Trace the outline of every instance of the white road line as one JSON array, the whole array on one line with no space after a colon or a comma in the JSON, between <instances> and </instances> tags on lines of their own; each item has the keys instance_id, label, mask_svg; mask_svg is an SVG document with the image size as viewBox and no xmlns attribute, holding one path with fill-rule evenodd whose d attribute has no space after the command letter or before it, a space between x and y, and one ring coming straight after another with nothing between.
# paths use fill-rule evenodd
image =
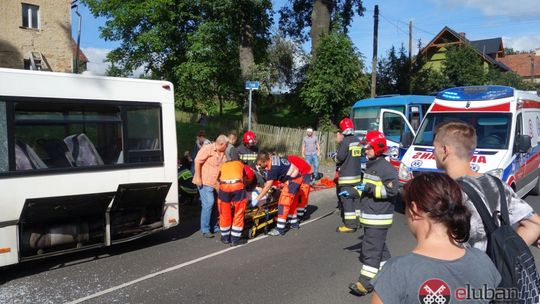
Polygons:
<instances>
[{"instance_id":1,"label":"white road line","mask_svg":"<svg viewBox=\"0 0 540 304\"><path fill-rule=\"evenodd\" d=\"M77 299L66 303L71 304L81 303L88 300L99 297L112 292L129 286L152 278L185 267L202 261L227 252L233 250L243 247L254 242L259 241L268 237L268 235L262 235L262 236L249 240L247 244L239 246L231 247L212 253L208 255L197 258L187 262L170 267L154 273L149 274L134 280L115 286L93 294L87 296L82 298ZM301 225L305 225L310 223L321 219L328 216L336 211L334 210L316 218L301 223Z\"/></svg>"}]
</instances>

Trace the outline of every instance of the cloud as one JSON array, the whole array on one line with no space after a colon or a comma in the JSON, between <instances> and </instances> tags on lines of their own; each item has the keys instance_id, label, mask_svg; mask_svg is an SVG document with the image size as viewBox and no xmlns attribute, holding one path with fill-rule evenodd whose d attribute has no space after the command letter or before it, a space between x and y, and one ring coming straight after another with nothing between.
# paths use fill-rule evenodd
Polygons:
<instances>
[{"instance_id":1,"label":"cloud","mask_svg":"<svg viewBox=\"0 0 540 304\"><path fill-rule=\"evenodd\" d=\"M540 48L540 35L529 35L531 36L511 37L503 37L503 42L505 47L513 49L517 51L526 51L535 50L536 48Z\"/></svg>"},{"instance_id":2,"label":"cloud","mask_svg":"<svg viewBox=\"0 0 540 304\"><path fill-rule=\"evenodd\" d=\"M434 2L439 4L440 6L454 9L458 9L463 6L481 10L484 15L490 17L498 16L517 17L525 17L529 16L536 17L540 14L540 5L538 4L538 0L521 0L517 1L501 0L454 0L450 1L446 0L431 0Z\"/></svg>"},{"instance_id":3,"label":"cloud","mask_svg":"<svg viewBox=\"0 0 540 304\"><path fill-rule=\"evenodd\" d=\"M106 75L106 70L110 67L110 63L105 61L107 54L112 50L110 49L94 48L91 47L87 48L81 48L85 54L89 61L87 65L87 70L97 75ZM133 77L138 77L144 74L144 68L139 66L133 73Z\"/></svg>"}]
</instances>

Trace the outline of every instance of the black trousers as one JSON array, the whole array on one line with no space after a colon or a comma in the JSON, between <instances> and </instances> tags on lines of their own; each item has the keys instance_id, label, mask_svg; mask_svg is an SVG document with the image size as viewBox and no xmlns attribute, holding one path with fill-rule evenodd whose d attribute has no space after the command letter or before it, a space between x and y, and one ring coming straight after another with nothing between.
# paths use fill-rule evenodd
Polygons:
<instances>
[{"instance_id":1,"label":"black trousers","mask_svg":"<svg viewBox=\"0 0 540 304\"><path fill-rule=\"evenodd\" d=\"M391 256L386 243L386 239L388 228L380 228L364 227L364 233L363 240L361 246L361 255L360 260L363 264L374 268L379 269L381 261L387 261ZM362 278L362 274L360 277Z\"/></svg>"}]
</instances>

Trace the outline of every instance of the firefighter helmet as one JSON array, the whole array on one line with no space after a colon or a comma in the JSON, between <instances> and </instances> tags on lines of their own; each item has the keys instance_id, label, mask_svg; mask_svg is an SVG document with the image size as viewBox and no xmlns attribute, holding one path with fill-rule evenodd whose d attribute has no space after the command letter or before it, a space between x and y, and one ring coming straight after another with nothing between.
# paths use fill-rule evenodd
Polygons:
<instances>
[{"instance_id":1,"label":"firefighter helmet","mask_svg":"<svg viewBox=\"0 0 540 304\"><path fill-rule=\"evenodd\" d=\"M383 133L376 130L368 131L365 137L365 141L362 143L369 145L374 151L376 156L378 156L386 152L387 150L387 142L384 134Z\"/></svg>"},{"instance_id":2,"label":"firefighter helmet","mask_svg":"<svg viewBox=\"0 0 540 304\"><path fill-rule=\"evenodd\" d=\"M255 145L256 143L256 136L253 132L249 131L248 131L244 133L243 138L243 143L246 144L251 145Z\"/></svg>"},{"instance_id":3,"label":"firefighter helmet","mask_svg":"<svg viewBox=\"0 0 540 304\"><path fill-rule=\"evenodd\" d=\"M340 129L344 132L349 131L347 130L352 129L351 132L354 128L354 125L352 120L351 119L346 117L347 118L343 118L339 124Z\"/></svg>"}]
</instances>

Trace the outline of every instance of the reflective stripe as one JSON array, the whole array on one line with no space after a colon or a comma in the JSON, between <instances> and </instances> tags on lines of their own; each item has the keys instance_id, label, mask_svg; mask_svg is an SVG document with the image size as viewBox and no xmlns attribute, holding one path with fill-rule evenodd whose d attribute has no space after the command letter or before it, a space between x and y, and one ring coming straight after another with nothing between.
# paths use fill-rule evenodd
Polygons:
<instances>
[{"instance_id":1,"label":"reflective stripe","mask_svg":"<svg viewBox=\"0 0 540 304\"><path fill-rule=\"evenodd\" d=\"M393 214L371 214L362 212L360 216L363 218L368 219L391 219L393 218Z\"/></svg>"},{"instance_id":2,"label":"reflective stripe","mask_svg":"<svg viewBox=\"0 0 540 304\"><path fill-rule=\"evenodd\" d=\"M228 231L227 232L221 231L221 235L224 236L228 236L232 234L230 233L232 232Z\"/></svg>"},{"instance_id":3,"label":"reflective stripe","mask_svg":"<svg viewBox=\"0 0 540 304\"><path fill-rule=\"evenodd\" d=\"M241 237L242 233L243 232L237 232L233 231L231 234L232 236L237 237Z\"/></svg>"},{"instance_id":4,"label":"reflective stripe","mask_svg":"<svg viewBox=\"0 0 540 304\"><path fill-rule=\"evenodd\" d=\"M237 226L232 226L232 230L237 231L242 231L243 229L243 227Z\"/></svg>"},{"instance_id":5,"label":"reflective stripe","mask_svg":"<svg viewBox=\"0 0 540 304\"><path fill-rule=\"evenodd\" d=\"M338 179L338 184L342 185L345 184L357 184L361 182L361 176L359 175L357 176L340 176Z\"/></svg>"},{"instance_id":6,"label":"reflective stripe","mask_svg":"<svg viewBox=\"0 0 540 304\"><path fill-rule=\"evenodd\" d=\"M286 223L286 219L280 218L278 218L277 221L279 223Z\"/></svg>"},{"instance_id":7,"label":"reflective stripe","mask_svg":"<svg viewBox=\"0 0 540 304\"><path fill-rule=\"evenodd\" d=\"M290 164L290 166L286 174L287 175L293 178L295 178L299 176L299 172L300 173L298 168L292 164Z\"/></svg>"},{"instance_id":8,"label":"reflective stripe","mask_svg":"<svg viewBox=\"0 0 540 304\"><path fill-rule=\"evenodd\" d=\"M241 181L240 179L232 179L228 180L221 180L220 183L225 184L232 184L237 183Z\"/></svg>"},{"instance_id":9,"label":"reflective stripe","mask_svg":"<svg viewBox=\"0 0 540 304\"><path fill-rule=\"evenodd\" d=\"M285 227L285 223L282 223L278 222L276 226L277 229L284 229Z\"/></svg>"},{"instance_id":10,"label":"reflective stripe","mask_svg":"<svg viewBox=\"0 0 540 304\"><path fill-rule=\"evenodd\" d=\"M386 263L388 261L381 261L380 263L379 270L381 270Z\"/></svg>"},{"instance_id":11,"label":"reflective stripe","mask_svg":"<svg viewBox=\"0 0 540 304\"><path fill-rule=\"evenodd\" d=\"M375 185L374 196L377 199L383 199L387 197L387 192L385 187L380 178L377 176L372 175L368 174L364 174L364 178L363 182L368 184Z\"/></svg>"},{"instance_id":12,"label":"reflective stripe","mask_svg":"<svg viewBox=\"0 0 540 304\"><path fill-rule=\"evenodd\" d=\"M365 173L364 175L364 179L370 180L374 182L380 182L381 180L381 178L375 175L373 175Z\"/></svg>"},{"instance_id":13,"label":"reflective stripe","mask_svg":"<svg viewBox=\"0 0 540 304\"><path fill-rule=\"evenodd\" d=\"M354 219L352 220L356 219L357 215L355 212L345 212L344 215L344 219L347 220Z\"/></svg>"},{"instance_id":14,"label":"reflective stripe","mask_svg":"<svg viewBox=\"0 0 540 304\"><path fill-rule=\"evenodd\" d=\"M362 216L361 215L361 210L355 210L355 215L358 217Z\"/></svg>"},{"instance_id":15,"label":"reflective stripe","mask_svg":"<svg viewBox=\"0 0 540 304\"><path fill-rule=\"evenodd\" d=\"M219 226L221 232L228 232L231 228L231 226L225 227L220 226L220 228Z\"/></svg>"},{"instance_id":16,"label":"reflective stripe","mask_svg":"<svg viewBox=\"0 0 540 304\"><path fill-rule=\"evenodd\" d=\"M393 221L392 219L384 220L372 220L368 219L360 218L360 223L367 225L374 226L385 226L390 225L394 222Z\"/></svg>"},{"instance_id":17,"label":"reflective stripe","mask_svg":"<svg viewBox=\"0 0 540 304\"><path fill-rule=\"evenodd\" d=\"M365 265L363 265L361 271L361 275L370 278L374 278L377 274L379 269Z\"/></svg>"}]
</instances>

